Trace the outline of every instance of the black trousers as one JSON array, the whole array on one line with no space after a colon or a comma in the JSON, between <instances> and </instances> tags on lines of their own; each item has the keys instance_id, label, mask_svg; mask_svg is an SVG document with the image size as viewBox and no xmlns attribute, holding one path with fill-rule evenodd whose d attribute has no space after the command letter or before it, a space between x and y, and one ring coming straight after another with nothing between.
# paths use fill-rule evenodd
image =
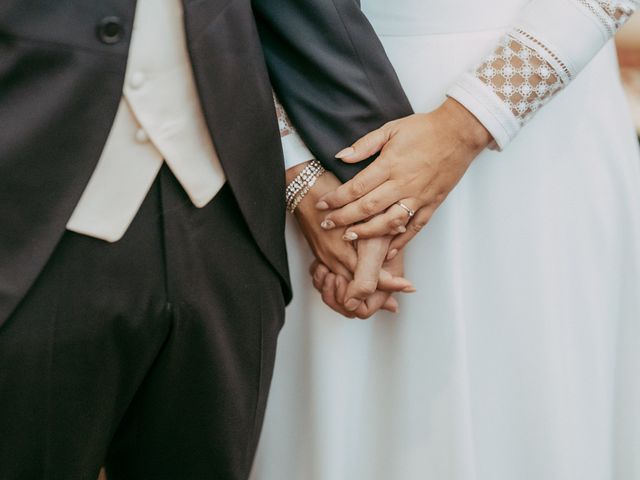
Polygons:
<instances>
[{"instance_id":1,"label":"black trousers","mask_svg":"<svg viewBox=\"0 0 640 480\"><path fill-rule=\"evenodd\" d=\"M170 172L164 168L122 241L111 244L67 231L42 274L9 320L0 329L0 480L96 480L100 467L105 464L109 480L245 480L249 474L263 417L273 367L277 334L284 318L284 301L279 279L253 241L228 185L203 209L194 208Z\"/></svg>"}]
</instances>

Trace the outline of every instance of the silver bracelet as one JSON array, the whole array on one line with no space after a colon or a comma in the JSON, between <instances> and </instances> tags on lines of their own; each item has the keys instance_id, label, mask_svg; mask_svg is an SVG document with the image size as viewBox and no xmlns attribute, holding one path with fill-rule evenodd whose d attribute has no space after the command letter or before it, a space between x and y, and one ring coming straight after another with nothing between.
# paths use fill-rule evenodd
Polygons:
<instances>
[{"instance_id":1,"label":"silver bracelet","mask_svg":"<svg viewBox=\"0 0 640 480\"><path fill-rule=\"evenodd\" d=\"M294 213L299 204L315 184L318 178L323 175L326 171L319 161L313 159L294 179L286 188L286 201L287 211L290 213Z\"/></svg>"}]
</instances>

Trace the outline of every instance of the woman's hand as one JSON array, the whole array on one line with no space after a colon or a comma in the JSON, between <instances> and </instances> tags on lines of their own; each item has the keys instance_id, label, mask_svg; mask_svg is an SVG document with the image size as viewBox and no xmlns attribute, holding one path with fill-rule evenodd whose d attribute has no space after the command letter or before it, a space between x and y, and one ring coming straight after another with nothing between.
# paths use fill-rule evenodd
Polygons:
<instances>
[{"instance_id":1,"label":"woman's hand","mask_svg":"<svg viewBox=\"0 0 640 480\"><path fill-rule=\"evenodd\" d=\"M429 114L416 114L389 123L365 136L352 146L339 153L337 157L348 163L360 162L381 150L380 157L350 181L320 198L315 207L322 211L337 209L326 214L321 224L323 229L330 230L369 219L368 222L349 227L345 234L345 240L350 240L383 236L393 234L403 234L391 245L391 250L399 249L427 223L435 211L463 176L473 160L492 140L491 135L473 115L455 100L447 99L439 108Z\"/></svg>"},{"instance_id":2,"label":"woman's hand","mask_svg":"<svg viewBox=\"0 0 640 480\"><path fill-rule=\"evenodd\" d=\"M302 231L316 258L330 269L334 274L339 275L350 281L354 279L354 273L365 265L377 265L377 267L368 270L371 278L359 278L357 283L366 282L375 282L378 289L392 292L413 290L412 283L403 278L393 276L384 270L379 269L386 256L390 239L386 241L384 251L370 249L365 255L359 255L352 243L343 241L344 232L340 230L326 231L320 227L321 219L324 214L316 209L315 205L321 196L336 189L342 183L332 174L328 171L318 179L313 187L302 201L296 210L296 216ZM294 178L300 168L287 171L287 176L289 181ZM373 239L362 242L378 243L382 240Z\"/></svg>"}]
</instances>

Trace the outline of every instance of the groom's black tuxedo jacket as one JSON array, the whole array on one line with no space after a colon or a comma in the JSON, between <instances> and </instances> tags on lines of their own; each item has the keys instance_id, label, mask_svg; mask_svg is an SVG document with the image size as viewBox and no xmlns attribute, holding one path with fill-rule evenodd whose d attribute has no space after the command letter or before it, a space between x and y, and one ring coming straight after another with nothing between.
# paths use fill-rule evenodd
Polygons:
<instances>
[{"instance_id":1,"label":"groom's black tuxedo jacket","mask_svg":"<svg viewBox=\"0 0 640 480\"><path fill-rule=\"evenodd\" d=\"M376 36L354 0L183 0L188 46L207 123L230 184L259 247L288 286L288 276L284 240L284 183L282 154L272 100L270 76L279 96L314 154L344 180L355 172L331 159L334 153L365 133L390 120L410 113L408 102ZM121 97L136 0L0 0L0 324L9 316L51 255L101 155Z\"/></svg>"}]
</instances>

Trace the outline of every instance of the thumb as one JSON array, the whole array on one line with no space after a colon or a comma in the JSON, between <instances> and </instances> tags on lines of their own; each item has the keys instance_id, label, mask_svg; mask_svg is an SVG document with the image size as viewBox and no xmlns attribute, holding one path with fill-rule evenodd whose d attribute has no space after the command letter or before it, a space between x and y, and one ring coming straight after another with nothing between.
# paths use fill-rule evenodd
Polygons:
<instances>
[{"instance_id":1,"label":"thumb","mask_svg":"<svg viewBox=\"0 0 640 480\"><path fill-rule=\"evenodd\" d=\"M376 291L381 268L387 254L390 237L366 240L358 243L358 260L354 274L354 280L347 286L345 308L349 311L355 311L362 302Z\"/></svg>"},{"instance_id":2,"label":"thumb","mask_svg":"<svg viewBox=\"0 0 640 480\"><path fill-rule=\"evenodd\" d=\"M390 130L383 127L369 133L357 141L350 147L344 149L337 154L336 157L347 163L356 163L369 158L370 157L381 150L390 138Z\"/></svg>"}]
</instances>

